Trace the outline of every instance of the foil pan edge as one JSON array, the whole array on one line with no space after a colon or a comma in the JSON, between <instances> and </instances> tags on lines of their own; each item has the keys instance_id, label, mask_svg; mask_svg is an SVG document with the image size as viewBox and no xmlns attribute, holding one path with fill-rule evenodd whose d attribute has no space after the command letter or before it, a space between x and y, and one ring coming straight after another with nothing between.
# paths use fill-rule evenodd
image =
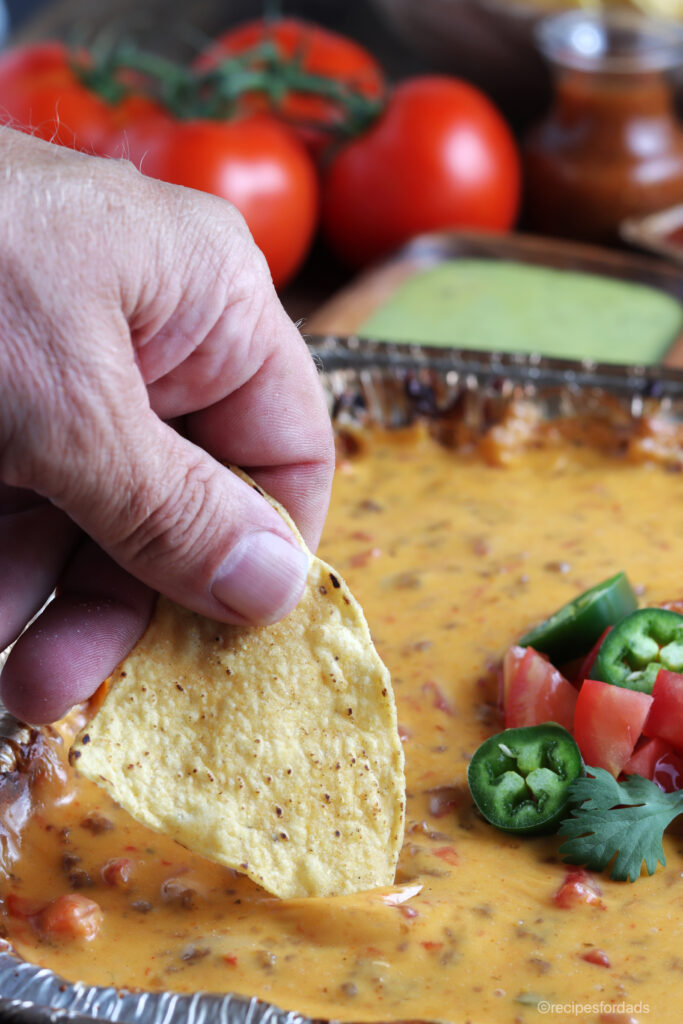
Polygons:
<instances>
[{"instance_id":1,"label":"foil pan edge","mask_svg":"<svg viewBox=\"0 0 683 1024\"><path fill-rule=\"evenodd\" d=\"M147 1024L151 1021L161 1021L165 1024L204 1024L207 1020L214 1024L309 1024L308 1019L292 1012L286 1012L256 998L248 998L230 994L220 995L198 992L191 995L169 992L158 993L128 992L110 987L91 986L78 982L71 984L47 969L21 961L9 952L0 952L0 1019L23 1024L46 1024L63 1020L86 1024L92 1021L116 1021L128 1024Z\"/></svg>"}]
</instances>

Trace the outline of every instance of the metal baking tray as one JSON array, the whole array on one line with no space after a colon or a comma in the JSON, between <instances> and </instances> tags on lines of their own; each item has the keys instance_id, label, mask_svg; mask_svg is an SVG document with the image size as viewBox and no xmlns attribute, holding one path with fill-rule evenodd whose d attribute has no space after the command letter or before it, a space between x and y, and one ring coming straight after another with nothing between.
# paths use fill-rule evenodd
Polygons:
<instances>
[{"instance_id":1,"label":"metal baking tray","mask_svg":"<svg viewBox=\"0 0 683 1024\"><path fill-rule=\"evenodd\" d=\"M522 399L533 402L547 419L563 416L597 416L627 432L636 428L642 417L654 415L683 425L683 370L560 360L530 355L511 355L378 342L355 338L318 337L308 338L310 349L326 388L331 414L337 424L371 422L397 427L422 416L437 422L457 419L466 422L469 436L484 432L502 417L510 402ZM311 1024L308 1019L258 1000L229 995L132 992L68 982L49 971L18 959L9 949L0 950L0 1021L15 1024L44 1024L71 1021L82 1024L105 1020L133 1024ZM0 709L0 791L21 773L17 772L35 734ZM674 455L683 470L683 449Z\"/></svg>"}]
</instances>

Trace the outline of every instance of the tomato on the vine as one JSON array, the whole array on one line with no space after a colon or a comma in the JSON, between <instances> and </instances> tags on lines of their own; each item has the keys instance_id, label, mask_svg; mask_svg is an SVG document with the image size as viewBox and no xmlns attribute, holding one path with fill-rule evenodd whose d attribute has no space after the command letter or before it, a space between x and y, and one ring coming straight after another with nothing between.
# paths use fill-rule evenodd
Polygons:
<instances>
[{"instance_id":1,"label":"tomato on the vine","mask_svg":"<svg viewBox=\"0 0 683 1024\"><path fill-rule=\"evenodd\" d=\"M30 133L51 142L87 151L98 152L102 140L111 127L111 107L96 93L86 87L72 69L70 52L62 43L52 41L6 50L0 57L0 118L3 123Z\"/></svg>"},{"instance_id":2,"label":"tomato on the vine","mask_svg":"<svg viewBox=\"0 0 683 1024\"><path fill-rule=\"evenodd\" d=\"M318 182L315 167L303 146L280 122L266 115L253 115L228 121L196 120L179 121L164 113L133 120L122 134L110 138L107 150L113 155L126 155L148 176L213 194L230 200L243 215L256 243L265 255L276 287L281 287L294 275L306 256L316 227L318 210Z\"/></svg>"},{"instance_id":3,"label":"tomato on the vine","mask_svg":"<svg viewBox=\"0 0 683 1024\"><path fill-rule=\"evenodd\" d=\"M416 234L436 229L465 228L507 230L515 223L520 201L520 159L512 133L495 107L480 91L460 80L442 76L425 76L406 80L395 88L383 113L370 129L344 146L330 164L323 186L323 228L330 246L345 262L359 266L381 257Z\"/></svg>"},{"instance_id":4,"label":"tomato on the vine","mask_svg":"<svg viewBox=\"0 0 683 1024\"><path fill-rule=\"evenodd\" d=\"M0 56L0 92L4 102L13 100L17 92L21 92L25 82L60 76L68 69L68 59L66 47L58 41L47 41L29 45L7 49Z\"/></svg>"},{"instance_id":5,"label":"tomato on the vine","mask_svg":"<svg viewBox=\"0 0 683 1024\"><path fill-rule=\"evenodd\" d=\"M194 65L200 70L210 69L227 57L239 55L270 40L276 47L284 61L299 63L301 70L313 75L320 75L356 92L369 99L379 98L385 92L385 78L380 65L370 53L351 38L298 18L289 17L273 20L259 19L241 24L219 36ZM318 155L342 117L342 112L338 104L323 96L293 90L284 95L277 105L277 114L286 120L313 153ZM246 95L242 103L249 109L265 109L268 102L264 95L254 92Z\"/></svg>"},{"instance_id":6,"label":"tomato on the vine","mask_svg":"<svg viewBox=\"0 0 683 1024\"><path fill-rule=\"evenodd\" d=\"M146 95L133 93L126 96L110 108L107 128L98 144L97 155L131 160L139 169L144 162L148 146L146 139L151 139L163 129L168 130L176 122L172 115L154 99Z\"/></svg>"}]
</instances>

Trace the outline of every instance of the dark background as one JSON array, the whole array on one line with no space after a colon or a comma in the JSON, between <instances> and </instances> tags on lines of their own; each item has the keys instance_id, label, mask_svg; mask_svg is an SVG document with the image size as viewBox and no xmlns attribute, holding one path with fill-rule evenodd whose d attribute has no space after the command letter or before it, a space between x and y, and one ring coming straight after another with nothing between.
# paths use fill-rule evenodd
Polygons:
<instances>
[{"instance_id":1,"label":"dark background","mask_svg":"<svg viewBox=\"0 0 683 1024\"><path fill-rule=\"evenodd\" d=\"M5 0L13 17L12 43L54 37L75 43L90 43L98 32L125 36L128 40L178 59L189 59L204 48L209 38L241 21L253 19L268 11L311 20L356 39L378 59L390 81L425 72L444 72L464 78L488 94L520 136L543 111L550 96L550 78L545 63L533 45L532 18L525 7L503 0L299 0L164 0Z\"/></svg>"},{"instance_id":2,"label":"dark background","mask_svg":"<svg viewBox=\"0 0 683 1024\"><path fill-rule=\"evenodd\" d=\"M11 24L15 27L45 4L45 0L5 0L9 12Z\"/></svg>"},{"instance_id":3,"label":"dark background","mask_svg":"<svg viewBox=\"0 0 683 1024\"><path fill-rule=\"evenodd\" d=\"M198 47L203 36L241 21L260 16L270 4L257 0L197 0L193 3L174 3L170 0L61 0L5 0L10 14L11 27L21 38L28 30L33 35L63 35L81 28L87 31L116 21L147 43L152 36L162 50L179 52ZM434 66L406 47L390 32L367 0L284 0L276 6L282 13L311 19L356 38L374 52L384 64L389 77L398 77Z\"/></svg>"}]
</instances>

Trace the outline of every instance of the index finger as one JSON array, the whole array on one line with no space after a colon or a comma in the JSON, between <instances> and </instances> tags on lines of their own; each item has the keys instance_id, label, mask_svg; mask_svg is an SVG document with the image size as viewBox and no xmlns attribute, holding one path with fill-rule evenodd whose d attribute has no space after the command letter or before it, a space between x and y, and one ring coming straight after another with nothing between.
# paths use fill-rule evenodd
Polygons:
<instances>
[{"instance_id":1,"label":"index finger","mask_svg":"<svg viewBox=\"0 0 683 1024\"><path fill-rule=\"evenodd\" d=\"M215 307L216 297L214 293L208 306L205 295L186 296L156 337L143 343L137 354L153 410L165 420L183 415L188 438L218 460L242 466L291 513L311 550L317 546L327 509L334 466L333 435L324 392L306 343L283 309L270 281L258 281L258 297L245 298L243 288L233 280L223 309L212 317L210 327L196 324L196 309ZM187 330L186 319L195 316L194 330ZM194 280L205 281L207 275L197 274Z\"/></svg>"},{"instance_id":2,"label":"index finger","mask_svg":"<svg viewBox=\"0 0 683 1024\"><path fill-rule=\"evenodd\" d=\"M309 351L300 351L294 356L287 345L275 348L257 373L245 384L210 407L188 417L187 425L190 438L222 461L230 461L247 469L260 485L286 507L298 525L309 547L313 550L317 547L328 506L333 467L333 445L331 427L323 392ZM300 337L292 348L306 349L305 342Z\"/></svg>"}]
</instances>

